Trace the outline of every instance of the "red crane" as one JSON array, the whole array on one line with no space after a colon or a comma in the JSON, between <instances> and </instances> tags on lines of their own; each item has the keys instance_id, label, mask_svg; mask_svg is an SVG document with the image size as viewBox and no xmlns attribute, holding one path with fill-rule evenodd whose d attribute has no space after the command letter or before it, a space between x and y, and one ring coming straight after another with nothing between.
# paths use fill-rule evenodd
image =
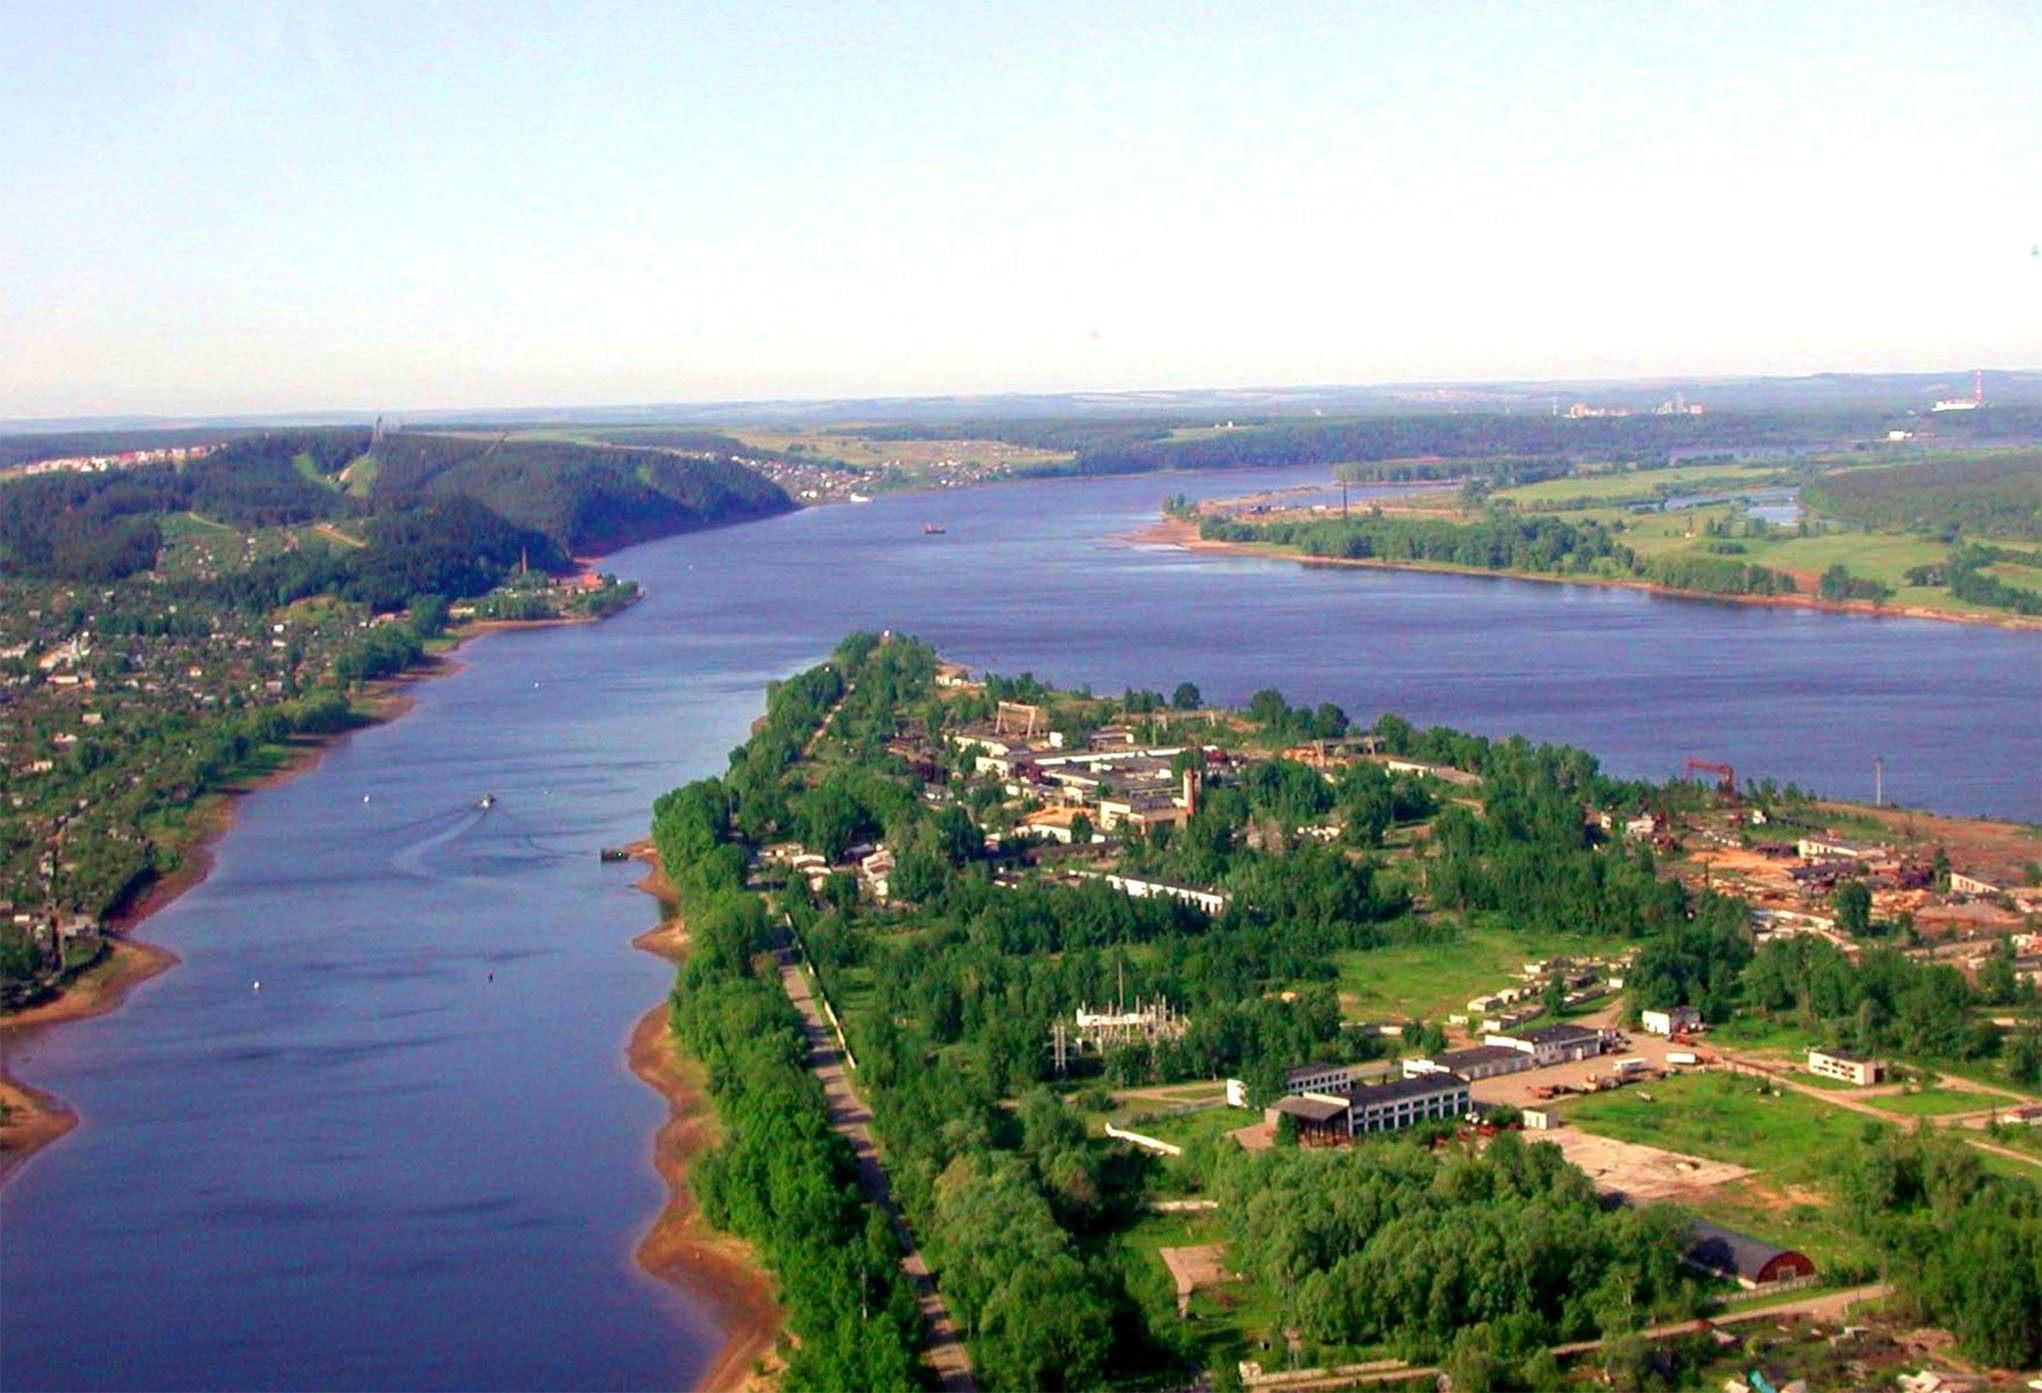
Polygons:
<instances>
[{"instance_id":1,"label":"red crane","mask_svg":"<svg viewBox=\"0 0 2042 1393\"><path fill-rule=\"evenodd\" d=\"M1735 797L1737 787L1733 768L1729 764L1704 760L1697 758L1687 758L1684 773L1691 775L1698 772L1712 773L1718 777L1717 790L1721 795Z\"/></svg>"}]
</instances>

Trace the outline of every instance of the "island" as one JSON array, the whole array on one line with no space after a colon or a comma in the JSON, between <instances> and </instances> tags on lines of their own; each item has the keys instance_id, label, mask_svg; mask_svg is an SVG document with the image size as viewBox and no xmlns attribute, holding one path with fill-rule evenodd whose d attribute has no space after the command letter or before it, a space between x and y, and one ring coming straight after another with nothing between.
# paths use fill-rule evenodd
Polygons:
<instances>
[{"instance_id":1,"label":"island","mask_svg":"<svg viewBox=\"0 0 2042 1393\"><path fill-rule=\"evenodd\" d=\"M847 638L827 663L779 683L727 771L660 798L652 838L687 943L669 1014L675 1041L699 1066L722 1137L692 1168L699 1221L743 1238L775 1279L785 1319L781 1376L789 1387L1337 1386L1341 1381L1544 1388L1595 1378L1713 1383L1758 1363L1824 1384L1901 1359L1897 1331L1943 1324L1970 1358L2018 1368L2042 1358L2042 1063L2036 829L1839 805L1709 764L1665 785L1609 778L1586 752L1291 706L1272 688L1238 711L1211 708L1193 685L1105 696L953 667L916 639L868 632ZM1813 1345L1797 1332L1821 1321L1847 1335Z\"/></svg>"}]
</instances>

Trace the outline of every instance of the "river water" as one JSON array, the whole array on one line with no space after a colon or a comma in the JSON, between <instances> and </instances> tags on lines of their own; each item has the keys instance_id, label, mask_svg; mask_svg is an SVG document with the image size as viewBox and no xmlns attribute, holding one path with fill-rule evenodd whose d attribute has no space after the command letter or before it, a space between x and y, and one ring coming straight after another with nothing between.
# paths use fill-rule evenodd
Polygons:
<instances>
[{"instance_id":1,"label":"river water","mask_svg":"<svg viewBox=\"0 0 2042 1393\"><path fill-rule=\"evenodd\" d=\"M464 650L462 671L417 687L414 713L337 745L311 774L249 798L210 879L152 920L145 933L185 959L111 1016L50 1030L9 1047L16 1074L75 1103L83 1123L0 1190L0 1386L35 1387L631 1388L686 1385L715 1356L720 1338L700 1299L639 1274L631 1252L662 1201L649 1147L666 1106L624 1069L629 1028L668 988L669 969L626 945L652 918L629 867L598 865L597 848L643 834L652 797L676 781L716 770L761 706L763 683L819 659L852 627L920 633L958 661L1108 690L1196 681L1210 700L1237 701L1268 685L1297 700L1585 745L1619 773L1665 777L1694 754L1846 796L1870 796L1873 757L1884 755L1888 797L1947 811L2042 819L2042 639L1986 629L1764 609L1496 579L1316 568L1126 543L1167 491L1210 496L1325 481L1318 470L1053 482L888 500L652 543L612 559L649 597L602 626L497 634Z\"/></svg>"}]
</instances>

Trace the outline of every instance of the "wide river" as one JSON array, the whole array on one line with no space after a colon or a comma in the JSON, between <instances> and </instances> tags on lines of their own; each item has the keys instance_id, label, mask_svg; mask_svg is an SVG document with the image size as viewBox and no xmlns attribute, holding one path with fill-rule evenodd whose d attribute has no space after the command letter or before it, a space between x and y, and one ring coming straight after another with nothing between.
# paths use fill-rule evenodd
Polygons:
<instances>
[{"instance_id":1,"label":"wide river","mask_svg":"<svg viewBox=\"0 0 2042 1393\"><path fill-rule=\"evenodd\" d=\"M1663 778L1694 754L1844 796L1869 797L1874 756L1884 756L1888 797L1945 811L2042 819L2042 638L1981 628L1752 608L1507 580L1303 567L1125 544L1170 490L1210 497L1251 487L1238 475L1047 482L833 508L635 548L611 563L646 586L645 602L601 626L499 634L466 649L459 673L415 688L416 711L337 745L311 774L249 798L209 880L150 922L145 933L185 959L114 1014L12 1043L16 1074L75 1103L83 1123L0 1190L0 1386L637 1388L687 1385L721 1345L702 1300L639 1274L631 1253L663 1199L650 1148L666 1106L625 1070L627 1033L670 984L667 967L627 945L653 918L629 867L598 865L597 848L641 835L658 791L721 767L775 678L820 659L852 627L910 630L964 663L1112 690L1189 681L1228 703L1272 685L1291 699L1585 745L1617 772ZM1324 482L1315 471L1277 471L1252 487Z\"/></svg>"}]
</instances>

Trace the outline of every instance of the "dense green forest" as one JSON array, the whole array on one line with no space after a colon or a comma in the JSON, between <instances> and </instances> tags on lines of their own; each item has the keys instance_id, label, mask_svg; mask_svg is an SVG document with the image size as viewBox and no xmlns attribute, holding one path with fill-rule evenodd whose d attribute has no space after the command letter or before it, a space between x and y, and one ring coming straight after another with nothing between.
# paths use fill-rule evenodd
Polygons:
<instances>
[{"instance_id":1,"label":"dense green forest","mask_svg":"<svg viewBox=\"0 0 2042 1393\"><path fill-rule=\"evenodd\" d=\"M162 546L164 518L187 511L233 526L251 528L331 520L363 522L371 545L359 555L327 558L327 575L310 574L282 587L303 594L350 585L385 609L403 604L412 593L471 595L486 589L522 557L541 569L565 570L570 556L698 527L767 515L793 506L778 487L726 458L698 459L657 451L400 434L372 445L367 430L340 429L281 432L238 439L199 460L100 473L63 472L0 484L0 571L77 580L111 580L153 568ZM372 481L365 498L339 481L358 475Z\"/></svg>"},{"instance_id":2,"label":"dense green forest","mask_svg":"<svg viewBox=\"0 0 2042 1393\"><path fill-rule=\"evenodd\" d=\"M368 447L368 431L295 431L235 441L203 458L180 465L159 464L102 473L63 472L0 483L0 571L83 580L112 580L153 566L162 541L161 520L169 514L195 510L231 526L257 527L309 522L345 514L348 502L297 465L302 456L316 472L334 472Z\"/></svg>"},{"instance_id":3,"label":"dense green forest","mask_svg":"<svg viewBox=\"0 0 2042 1393\"><path fill-rule=\"evenodd\" d=\"M408 432L385 437L371 454L371 498L380 506L397 506L422 498L471 497L514 523L551 536L572 554L610 550L654 537L786 511L793 505L780 488L724 456L688 458L659 449L638 449L547 441L426 435Z\"/></svg>"},{"instance_id":4,"label":"dense green forest","mask_svg":"<svg viewBox=\"0 0 2042 1393\"><path fill-rule=\"evenodd\" d=\"M1550 1145L1528 1144L1506 1132L1479 1153L1435 1153L1410 1143L1370 1147L1370 1164L1357 1164L1353 1152L1282 1150L1253 1155L1237 1151L1220 1161L1214 1188L1231 1237L1313 1342L1331 1346L1387 1345L1406 1355L1508 1369L1563 1341L1634 1329L1638 1312L1691 1313L1701 1302L1693 1275L1679 1259L1691 1216L1667 1206L1609 1208L1601 1203L1591 1179Z\"/></svg>"},{"instance_id":5,"label":"dense green forest","mask_svg":"<svg viewBox=\"0 0 2042 1393\"><path fill-rule=\"evenodd\" d=\"M1822 512L1864 527L1910 531L1948 541L1989 538L2042 542L2042 452L2018 451L1926 460L1874 469L1855 469L1821 475L1804 486L1803 500Z\"/></svg>"}]
</instances>

